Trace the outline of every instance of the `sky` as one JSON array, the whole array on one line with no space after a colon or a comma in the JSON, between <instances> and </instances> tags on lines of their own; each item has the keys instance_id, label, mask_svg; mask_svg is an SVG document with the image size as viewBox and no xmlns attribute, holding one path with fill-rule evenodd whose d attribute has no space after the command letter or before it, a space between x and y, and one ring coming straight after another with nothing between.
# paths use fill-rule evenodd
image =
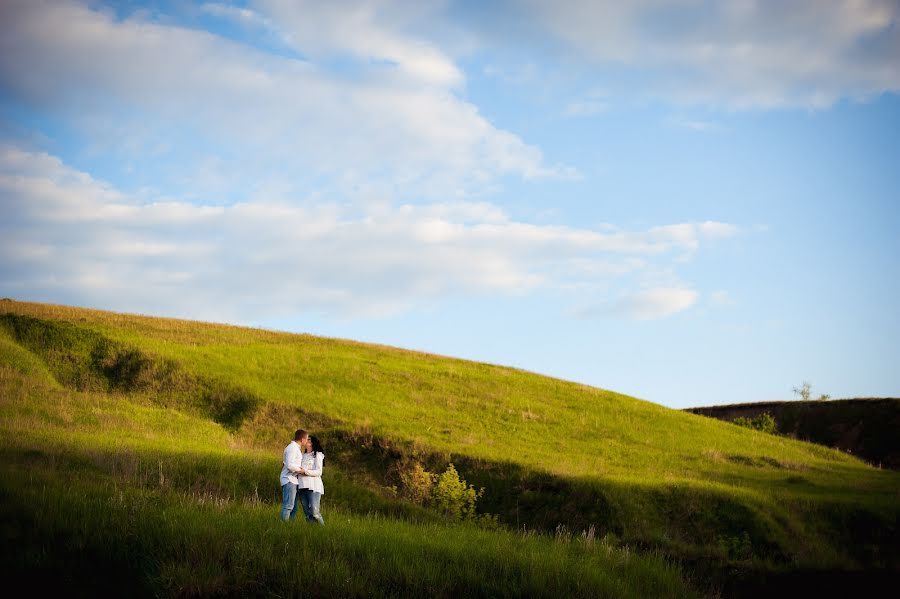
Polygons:
<instances>
[{"instance_id":1,"label":"sky","mask_svg":"<svg viewBox=\"0 0 900 599\"><path fill-rule=\"evenodd\" d=\"M515 367L616 391L675 408L796 398L791 390L809 381L814 397L900 397L900 239L900 3L896 0L706 0L423 2L265 0L241 2L104 2L0 0L0 297L214 321L379 343Z\"/></svg>"}]
</instances>

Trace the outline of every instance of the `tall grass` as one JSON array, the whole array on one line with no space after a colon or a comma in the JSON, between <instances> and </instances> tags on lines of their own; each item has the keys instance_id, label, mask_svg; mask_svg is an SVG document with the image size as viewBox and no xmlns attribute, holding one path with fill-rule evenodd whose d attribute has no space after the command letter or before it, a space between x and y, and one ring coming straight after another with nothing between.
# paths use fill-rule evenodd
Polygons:
<instances>
[{"instance_id":1,"label":"tall grass","mask_svg":"<svg viewBox=\"0 0 900 599\"><path fill-rule=\"evenodd\" d=\"M14 516L14 528L4 531L17 542L4 551L3 569L51 576L56 583L80 588L104 583L101 577L120 582L120 592L170 595L361 596L509 596L676 597L691 596L677 569L658 558L634 555L615 548L577 538L554 540L505 532L487 532L461 525L417 524L375 516L362 517L332 509L326 528L279 523L272 505L208 501L167 493L103 488L95 483L60 485L5 471L1 488L5 517ZM97 562L115 567L96 573ZM85 573L73 568L72 563L89 568Z\"/></svg>"}]
</instances>

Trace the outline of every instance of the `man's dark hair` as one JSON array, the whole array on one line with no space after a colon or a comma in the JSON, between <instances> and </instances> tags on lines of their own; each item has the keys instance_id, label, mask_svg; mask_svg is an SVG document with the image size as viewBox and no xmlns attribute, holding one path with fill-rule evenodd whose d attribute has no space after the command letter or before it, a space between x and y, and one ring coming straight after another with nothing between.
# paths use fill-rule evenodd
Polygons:
<instances>
[{"instance_id":1,"label":"man's dark hair","mask_svg":"<svg viewBox=\"0 0 900 599\"><path fill-rule=\"evenodd\" d=\"M308 435L307 431L303 429L299 429L295 431L294 436L294 441L298 441L302 439Z\"/></svg>"}]
</instances>

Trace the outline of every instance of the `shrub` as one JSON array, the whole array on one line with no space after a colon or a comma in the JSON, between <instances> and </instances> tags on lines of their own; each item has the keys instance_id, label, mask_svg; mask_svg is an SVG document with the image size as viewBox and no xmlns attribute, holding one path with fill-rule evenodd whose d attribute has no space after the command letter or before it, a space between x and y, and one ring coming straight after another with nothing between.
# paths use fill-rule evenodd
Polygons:
<instances>
[{"instance_id":1,"label":"shrub","mask_svg":"<svg viewBox=\"0 0 900 599\"><path fill-rule=\"evenodd\" d=\"M733 536L722 536L718 537L718 544L721 551L728 559L736 561L743 561L751 559L753 555L753 546L749 535L745 530L742 534Z\"/></svg>"},{"instance_id":2,"label":"shrub","mask_svg":"<svg viewBox=\"0 0 900 599\"><path fill-rule=\"evenodd\" d=\"M436 475L428 471L419 463L415 462L411 467L400 471L400 478L403 485L404 492L404 496L411 501L419 505L424 505L428 504L432 496Z\"/></svg>"},{"instance_id":3,"label":"shrub","mask_svg":"<svg viewBox=\"0 0 900 599\"><path fill-rule=\"evenodd\" d=\"M500 527L499 518L497 514L481 513L475 520L479 527L486 530L498 530Z\"/></svg>"},{"instance_id":4,"label":"shrub","mask_svg":"<svg viewBox=\"0 0 900 599\"><path fill-rule=\"evenodd\" d=\"M764 413L752 419L745 417L741 417L735 418L731 423L748 428L772 434L777 434L777 426L774 417L768 413Z\"/></svg>"},{"instance_id":5,"label":"shrub","mask_svg":"<svg viewBox=\"0 0 900 599\"><path fill-rule=\"evenodd\" d=\"M403 487L403 495L409 500L417 504L431 507L451 519L473 521L484 528L490 529L497 528L499 524L496 514L476 514L476 503L484 494L483 488L477 490L460 477L454 465L450 463L444 473L438 475L428 471L419 462L413 462L412 465L400 471L400 477Z\"/></svg>"},{"instance_id":6,"label":"shrub","mask_svg":"<svg viewBox=\"0 0 900 599\"><path fill-rule=\"evenodd\" d=\"M447 516L457 520L472 520L476 519L475 504L484 492L483 488L476 491L472 485L467 485L466 481L460 478L452 462L443 474L437 477L432 496L433 506Z\"/></svg>"},{"instance_id":7,"label":"shrub","mask_svg":"<svg viewBox=\"0 0 900 599\"><path fill-rule=\"evenodd\" d=\"M199 381L199 401L211 418L231 431L236 431L244 421L252 416L262 403L255 395L243 388L231 386L221 382L210 379Z\"/></svg>"}]
</instances>

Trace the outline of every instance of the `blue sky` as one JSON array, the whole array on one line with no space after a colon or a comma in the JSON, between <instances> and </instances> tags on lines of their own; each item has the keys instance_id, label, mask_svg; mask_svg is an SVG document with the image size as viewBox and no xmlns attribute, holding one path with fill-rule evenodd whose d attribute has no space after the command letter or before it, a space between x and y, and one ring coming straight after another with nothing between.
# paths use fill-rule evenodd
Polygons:
<instances>
[{"instance_id":1,"label":"blue sky","mask_svg":"<svg viewBox=\"0 0 900 599\"><path fill-rule=\"evenodd\" d=\"M9 0L0 7L0 294L12 298L251 325L369 341L514 366L625 393L673 407L784 399L804 381L832 397L897 396L900 388L900 311L896 310L900 172L900 6L888 0L778 2L754 0L643 2L316 2L265 0L235 3L41 2Z\"/></svg>"}]
</instances>

